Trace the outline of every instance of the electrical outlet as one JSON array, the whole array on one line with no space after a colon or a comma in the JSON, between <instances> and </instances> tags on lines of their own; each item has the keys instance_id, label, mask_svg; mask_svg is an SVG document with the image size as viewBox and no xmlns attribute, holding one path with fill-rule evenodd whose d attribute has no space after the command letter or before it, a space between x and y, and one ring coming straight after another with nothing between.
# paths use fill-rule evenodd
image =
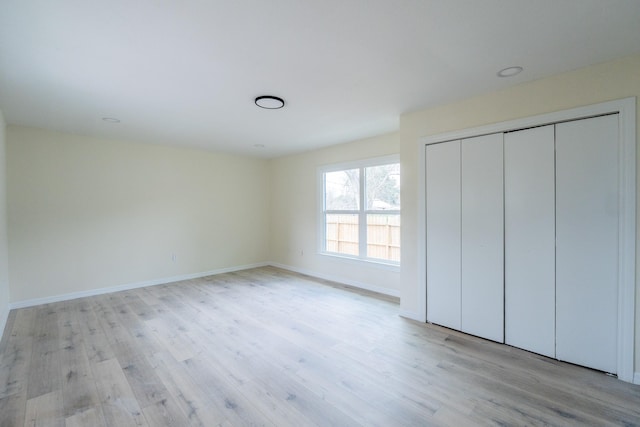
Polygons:
<instances>
[{"instance_id":1,"label":"electrical outlet","mask_svg":"<svg viewBox=\"0 0 640 427\"><path fill-rule=\"evenodd\" d=\"M173 254L172 252L171 257L172 262L176 262L177 258L177 256L174 252Z\"/></svg>"}]
</instances>

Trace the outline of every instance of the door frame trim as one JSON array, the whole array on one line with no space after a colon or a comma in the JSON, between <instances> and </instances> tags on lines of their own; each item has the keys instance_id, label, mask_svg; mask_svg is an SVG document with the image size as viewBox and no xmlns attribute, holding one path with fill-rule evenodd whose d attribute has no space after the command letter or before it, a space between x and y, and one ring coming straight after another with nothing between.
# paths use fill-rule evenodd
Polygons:
<instances>
[{"instance_id":1,"label":"door frame trim","mask_svg":"<svg viewBox=\"0 0 640 427\"><path fill-rule=\"evenodd\" d=\"M618 292L617 365L617 378L627 382L634 382L635 334L636 217L636 97L630 97L591 105L470 128L419 138L418 145L419 172L418 205L418 260L418 265L419 307L420 321L426 322L426 300L427 296L426 277L426 177L425 158L427 145L495 133L512 131L609 114L619 114L619 177L618 181L619 203L618 243L619 247Z\"/></svg>"}]
</instances>

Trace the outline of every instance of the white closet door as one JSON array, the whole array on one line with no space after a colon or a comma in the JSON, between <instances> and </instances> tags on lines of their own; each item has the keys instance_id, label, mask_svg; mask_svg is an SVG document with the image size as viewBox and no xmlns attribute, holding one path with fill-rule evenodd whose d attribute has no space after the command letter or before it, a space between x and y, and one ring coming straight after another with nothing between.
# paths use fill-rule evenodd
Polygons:
<instances>
[{"instance_id":1,"label":"white closet door","mask_svg":"<svg viewBox=\"0 0 640 427\"><path fill-rule=\"evenodd\" d=\"M557 258L556 355L558 359L613 373L617 370L617 326L618 220L618 115L612 115L564 123L556 125L556 160Z\"/></svg>"},{"instance_id":2,"label":"white closet door","mask_svg":"<svg viewBox=\"0 0 640 427\"><path fill-rule=\"evenodd\" d=\"M459 330L460 326L461 247L461 232L460 140L426 146L426 217L427 249L427 321Z\"/></svg>"},{"instance_id":3,"label":"white closet door","mask_svg":"<svg viewBox=\"0 0 640 427\"><path fill-rule=\"evenodd\" d=\"M466 139L462 141L461 181L462 185L462 292L461 321L462 331L499 342L504 342L504 300L503 243L503 133Z\"/></svg>"},{"instance_id":4,"label":"white closet door","mask_svg":"<svg viewBox=\"0 0 640 427\"><path fill-rule=\"evenodd\" d=\"M504 135L505 225L505 343L555 358L555 192L554 125L508 133Z\"/></svg>"}]
</instances>

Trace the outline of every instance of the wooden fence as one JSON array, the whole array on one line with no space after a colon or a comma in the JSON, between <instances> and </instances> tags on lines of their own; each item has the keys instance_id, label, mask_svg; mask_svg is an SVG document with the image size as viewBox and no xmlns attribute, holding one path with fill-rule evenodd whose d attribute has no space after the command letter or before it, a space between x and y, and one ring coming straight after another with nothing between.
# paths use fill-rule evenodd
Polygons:
<instances>
[{"instance_id":1,"label":"wooden fence","mask_svg":"<svg viewBox=\"0 0 640 427\"><path fill-rule=\"evenodd\" d=\"M367 257L398 262L400 261L400 215L370 214L367 217ZM331 252L358 256L358 215L346 214L328 214L326 228L326 251Z\"/></svg>"}]
</instances>

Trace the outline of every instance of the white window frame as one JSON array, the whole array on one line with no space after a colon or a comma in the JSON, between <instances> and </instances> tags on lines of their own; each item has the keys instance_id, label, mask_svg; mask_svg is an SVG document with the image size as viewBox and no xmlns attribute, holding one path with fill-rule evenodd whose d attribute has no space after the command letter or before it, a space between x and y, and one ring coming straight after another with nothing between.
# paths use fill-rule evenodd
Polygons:
<instances>
[{"instance_id":1,"label":"white window frame","mask_svg":"<svg viewBox=\"0 0 640 427\"><path fill-rule=\"evenodd\" d=\"M399 270L401 262L367 257L367 214L377 214L375 213L401 215L401 210L366 210L365 178L364 169L388 164L400 163L400 155L390 155L386 156L322 166L317 169L318 225L318 254L338 258L348 261L369 263L388 268L395 271ZM348 169L359 169L359 210L334 210L328 212L332 214L358 214L359 237L358 241L359 245L358 256L326 251L326 236L325 201L324 174Z\"/></svg>"}]
</instances>

